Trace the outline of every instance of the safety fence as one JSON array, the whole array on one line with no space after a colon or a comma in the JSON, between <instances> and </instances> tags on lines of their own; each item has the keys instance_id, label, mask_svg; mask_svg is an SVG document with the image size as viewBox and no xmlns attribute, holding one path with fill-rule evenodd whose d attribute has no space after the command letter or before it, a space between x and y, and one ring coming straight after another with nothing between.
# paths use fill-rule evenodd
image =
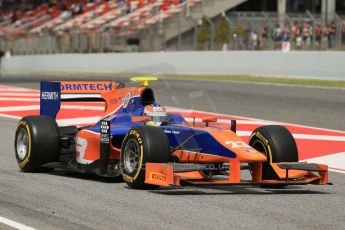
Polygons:
<instances>
[{"instance_id":1,"label":"safety fence","mask_svg":"<svg viewBox=\"0 0 345 230\"><path fill-rule=\"evenodd\" d=\"M207 34L203 35L200 31L204 25L202 19L192 19L198 23L197 29L193 29L181 36L187 36L183 43L179 42L175 43L165 39L164 36L167 33L165 25L159 23L148 30L142 31L131 31L127 29L104 28L96 30L88 29L73 29L56 33L48 30L33 34L29 33L22 37L16 38L12 36L0 38L0 48L16 55L66 53L92 53L115 52L155 51L164 50L226 50L273 50L282 48L282 42L288 42L290 50L345 50L345 17L336 15L334 20L328 24L325 23L320 15L313 15L308 12L304 14L286 14L285 25L278 25L278 16L276 13L238 12L230 12L213 20L207 20ZM149 40L160 37L160 46L148 46L144 48L140 45L144 37ZM226 20L226 35L219 35L221 20ZM224 41L220 45L217 36L223 36ZM177 17L187 17L183 12ZM206 41L201 39L201 36L206 36ZM200 41L205 43L200 46ZM177 22L175 26L180 26Z\"/></svg>"}]
</instances>

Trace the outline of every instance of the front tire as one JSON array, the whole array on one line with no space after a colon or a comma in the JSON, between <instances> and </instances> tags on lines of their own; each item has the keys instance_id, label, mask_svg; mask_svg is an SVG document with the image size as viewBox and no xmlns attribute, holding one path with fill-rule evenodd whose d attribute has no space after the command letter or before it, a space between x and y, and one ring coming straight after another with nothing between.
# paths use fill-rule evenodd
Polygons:
<instances>
[{"instance_id":1,"label":"front tire","mask_svg":"<svg viewBox=\"0 0 345 230\"><path fill-rule=\"evenodd\" d=\"M29 172L45 170L46 168L41 166L49 162L53 162L58 160L59 152L59 131L58 126L55 120L50 117L46 116L29 116L21 119L18 124L15 136L15 155L20 169L25 172Z\"/></svg>"},{"instance_id":2,"label":"front tire","mask_svg":"<svg viewBox=\"0 0 345 230\"><path fill-rule=\"evenodd\" d=\"M270 163L291 162L298 162L298 152L296 143L292 135L288 129L283 126L277 125L271 125L269 126L265 126L255 129L250 137L249 141L249 145L261 152L265 154L267 158L267 162L263 163L262 176L263 179L279 179L273 169L271 168Z\"/></svg>"},{"instance_id":3,"label":"front tire","mask_svg":"<svg viewBox=\"0 0 345 230\"><path fill-rule=\"evenodd\" d=\"M171 155L169 149L169 143L166 135L161 129L157 127L147 126L138 126L131 129L125 138L122 145L121 150L120 166L121 170L122 177L129 187L137 189L150 188L155 186L145 184L145 165L147 162L156 163L166 163L171 161Z\"/></svg>"}]
</instances>

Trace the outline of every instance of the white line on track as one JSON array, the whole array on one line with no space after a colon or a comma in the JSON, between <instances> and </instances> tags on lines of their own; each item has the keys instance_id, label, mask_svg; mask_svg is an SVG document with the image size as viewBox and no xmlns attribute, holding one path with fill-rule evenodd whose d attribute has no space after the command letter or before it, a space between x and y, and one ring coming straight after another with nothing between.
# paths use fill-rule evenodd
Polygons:
<instances>
[{"instance_id":1,"label":"white line on track","mask_svg":"<svg viewBox=\"0 0 345 230\"><path fill-rule=\"evenodd\" d=\"M2 92L1 88L0 91L0 96L14 96L21 97L19 96L28 97L38 97L40 96L39 93L35 93L27 92L29 93L15 92Z\"/></svg>"},{"instance_id":2,"label":"white line on track","mask_svg":"<svg viewBox=\"0 0 345 230\"><path fill-rule=\"evenodd\" d=\"M293 134L293 136L297 139L302 139L315 140L332 141L345 141L345 136L336 136L320 135L303 134Z\"/></svg>"},{"instance_id":3,"label":"white line on track","mask_svg":"<svg viewBox=\"0 0 345 230\"><path fill-rule=\"evenodd\" d=\"M305 134L298 134L294 133L293 135L295 139L315 140L330 141L345 141L345 136L337 136L323 135ZM250 136L252 132L250 131L237 131L237 135L241 136L242 137L246 137Z\"/></svg>"},{"instance_id":4,"label":"white line on track","mask_svg":"<svg viewBox=\"0 0 345 230\"><path fill-rule=\"evenodd\" d=\"M75 118L61 119L57 119L58 124L61 126L73 125L77 125L92 124L97 122L100 118L100 116L94 116L92 117L85 117ZM2 117L14 119L19 120L23 117L20 116L17 116L4 114L0 114L0 117Z\"/></svg>"},{"instance_id":5,"label":"white line on track","mask_svg":"<svg viewBox=\"0 0 345 230\"><path fill-rule=\"evenodd\" d=\"M267 120L257 119L251 118L249 117L232 115L219 113L210 112L206 112L198 110L182 109L174 107L167 107L171 109L170 110L168 109L169 112L193 112L207 114L213 116L222 116L229 117L237 119L242 120L247 120L269 122L276 124L281 124L298 127L303 128L308 128L316 130L326 131L335 132L343 134L345 134L345 132L343 131L332 129L321 128L310 126L303 125L290 123L284 123Z\"/></svg>"},{"instance_id":6,"label":"white line on track","mask_svg":"<svg viewBox=\"0 0 345 230\"><path fill-rule=\"evenodd\" d=\"M40 108L40 106L38 105L29 105L27 106L12 106L4 107L0 107L0 112L7 112L22 111L39 110Z\"/></svg>"},{"instance_id":7,"label":"white line on track","mask_svg":"<svg viewBox=\"0 0 345 230\"><path fill-rule=\"evenodd\" d=\"M4 85L0 85L0 87L6 88L9 89L22 90L26 90L35 91L39 92L39 90L35 89L27 88L16 86Z\"/></svg>"},{"instance_id":8,"label":"white line on track","mask_svg":"<svg viewBox=\"0 0 345 230\"><path fill-rule=\"evenodd\" d=\"M22 97L22 98L6 97L0 97L0 101L17 101L21 102L22 101L28 101L37 102L41 100L38 98L28 98Z\"/></svg>"},{"instance_id":9,"label":"white line on track","mask_svg":"<svg viewBox=\"0 0 345 230\"><path fill-rule=\"evenodd\" d=\"M61 108L64 109L72 109L87 110L91 110L104 111L105 109L105 107L103 106L86 106L80 105L82 106L74 105L62 105Z\"/></svg>"},{"instance_id":10,"label":"white line on track","mask_svg":"<svg viewBox=\"0 0 345 230\"><path fill-rule=\"evenodd\" d=\"M231 118L239 119L252 120L259 120L257 119L250 118L248 117L240 116L225 114L213 112L207 112L198 110L190 109L185 109L176 107L172 107L168 106L168 111L175 112L180 112L193 113L198 113L207 114L213 116L223 116Z\"/></svg>"},{"instance_id":11,"label":"white line on track","mask_svg":"<svg viewBox=\"0 0 345 230\"><path fill-rule=\"evenodd\" d=\"M75 118L62 119L58 119L57 121L59 125L74 125L87 124L96 123L100 118L100 116L95 116L93 117Z\"/></svg>"},{"instance_id":12,"label":"white line on track","mask_svg":"<svg viewBox=\"0 0 345 230\"><path fill-rule=\"evenodd\" d=\"M173 107L167 107L171 110L167 110L170 112L197 112L218 116L225 116L237 118L237 124L258 125L274 125L272 124L279 125L286 125L298 127L303 128L307 128L324 131L334 132L342 134L345 134L345 132L337 130L321 128L309 126L301 125L296 124L279 122L266 120L254 119L252 118L235 116L223 114L218 114L206 112L195 110L181 109ZM222 123L231 123L231 119L218 119L217 122ZM197 122L202 122L202 118L195 118L196 123ZM192 122L194 118L185 118L187 121ZM243 133L242 137L243 136L250 136L250 132L249 134ZM302 136L301 137L301 139L304 139ZM242 119L240 118L244 119L246 120L240 120ZM309 139L310 138L305 138L305 139ZM341 140L345 140L345 139L341 139Z\"/></svg>"},{"instance_id":13,"label":"white line on track","mask_svg":"<svg viewBox=\"0 0 345 230\"><path fill-rule=\"evenodd\" d=\"M0 115L2 117L14 119L19 120L23 117L13 115L1 114Z\"/></svg>"},{"instance_id":14,"label":"white line on track","mask_svg":"<svg viewBox=\"0 0 345 230\"><path fill-rule=\"evenodd\" d=\"M345 133L344 131L329 129L315 127L302 125L289 123L285 123L266 120L256 119L251 118L242 116L231 115L218 113L208 112L196 110L186 109L174 107L168 107L168 111L175 112L194 112L208 114L212 115L225 116L232 117L238 119L245 119L241 121L243 123L237 123L240 124L264 124L262 125L271 124L279 124L292 125L298 127L304 128L308 128L325 131L336 132L343 134ZM11 92L15 91L16 92L27 91L36 92L39 96L39 91L30 89L13 87L8 87L4 88L1 88L0 91L3 92L7 91ZM0 97L0 101L39 101L39 98L35 99L36 98L12 98ZM230 120L223 119L219 119L219 122L226 123L230 122Z\"/></svg>"},{"instance_id":15,"label":"white line on track","mask_svg":"<svg viewBox=\"0 0 345 230\"><path fill-rule=\"evenodd\" d=\"M345 132L337 130L321 128L314 127L296 124L278 122L266 120L263 120L255 119L247 117L239 116L224 114L217 114L215 113L196 110L186 109L174 107L168 107L168 110L172 112L195 112L213 115L227 116L239 119L238 124L256 124L260 125L279 124L292 125L297 127L306 128L310 128L325 131L337 132L343 134L345 133ZM16 92L29 91L34 92L31 94L39 96L39 91L25 88L4 86L4 89L2 86L0 90L2 92L9 91L9 92L13 91ZM7 101L5 100L14 101L39 101L39 98L35 99L27 98L12 98L0 97L0 101ZM225 123L229 123L232 121L225 119L219 119L218 122ZM191 121L192 119L193 118L188 118L185 120ZM198 118L195 121L199 122L202 120L197 120ZM240 120L242 119L240 118L244 119L246 120ZM92 108L88 108L86 109L90 109ZM1 97L1 92L0 95ZM99 109L94 109L97 110Z\"/></svg>"},{"instance_id":16,"label":"white line on track","mask_svg":"<svg viewBox=\"0 0 345 230\"><path fill-rule=\"evenodd\" d=\"M72 125L89 124L97 122L100 118L99 116L94 116L92 117L71 118L65 119L58 119L57 121L59 125ZM302 134L293 134L294 138L298 139L313 140L334 141L345 141L345 137L343 136L334 136L322 135ZM252 132L250 131L237 131L237 135L241 136L242 137L250 136ZM15 119L21 119L21 117L12 115L0 114L0 116Z\"/></svg>"},{"instance_id":17,"label":"white line on track","mask_svg":"<svg viewBox=\"0 0 345 230\"><path fill-rule=\"evenodd\" d=\"M345 169L341 170L336 169L332 168L329 167L329 171L333 171L334 172L345 174ZM325 164L327 164L327 162L322 163Z\"/></svg>"},{"instance_id":18,"label":"white line on track","mask_svg":"<svg viewBox=\"0 0 345 230\"><path fill-rule=\"evenodd\" d=\"M13 88L7 87L9 88L1 88L0 91L3 92L39 92L39 91L31 89L17 88Z\"/></svg>"},{"instance_id":19,"label":"white line on track","mask_svg":"<svg viewBox=\"0 0 345 230\"><path fill-rule=\"evenodd\" d=\"M305 160L309 163L312 163L327 164L329 167L331 171L339 172L341 173L345 173L344 164L345 166L345 152L339 152L341 153L337 153L319 157L309 159Z\"/></svg>"},{"instance_id":20,"label":"white line on track","mask_svg":"<svg viewBox=\"0 0 345 230\"><path fill-rule=\"evenodd\" d=\"M258 120L236 120L237 124L255 125L267 125L278 124L282 124L278 122L273 122ZM231 124L231 120L229 119L217 119L217 122L220 123ZM202 122L202 118L195 118L195 122ZM193 120L193 118L185 118L188 122L192 122Z\"/></svg>"},{"instance_id":21,"label":"white line on track","mask_svg":"<svg viewBox=\"0 0 345 230\"><path fill-rule=\"evenodd\" d=\"M37 105L29 105L27 106L16 106L0 107L0 112L9 112L20 111L24 111L39 110L41 106ZM70 109L85 110L89 110L104 111L104 106L95 106L69 105L62 105L61 108L64 109Z\"/></svg>"},{"instance_id":22,"label":"white line on track","mask_svg":"<svg viewBox=\"0 0 345 230\"><path fill-rule=\"evenodd\" d=\"M0 223L2 223L13 228L20 230L36 230L36 229L20 223L14 221L0 216Z\"/></svg>"}]
</instances>

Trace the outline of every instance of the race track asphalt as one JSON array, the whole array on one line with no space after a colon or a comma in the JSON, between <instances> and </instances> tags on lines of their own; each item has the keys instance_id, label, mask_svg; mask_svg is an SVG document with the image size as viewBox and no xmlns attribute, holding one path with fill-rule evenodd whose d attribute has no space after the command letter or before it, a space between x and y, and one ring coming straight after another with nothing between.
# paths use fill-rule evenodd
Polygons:
<instances>
[{"instance_id":1,"label":"race track asphalt","mask_svg":"<svg viewBox=\"0 0 345 230\"><path fill-rule=\"evenodd\" d=\"M51 173L21 173L15 160L13 145L16 121L8 118L0 118L0 158L0 216L19 222L38 229L242 229L345 229L345 174L330 172L330 179L334 186L294 186L284 189L268 189L236 186L230 187L193 187L173 188L144 191L129 189L123 182L91 176L56 171ZM345 91L325 89L222 82L216 82L181 80L162 80L152 85L160 102L171 106L266 119L341 130L345 130L344 116L345 112ZM19 78L2 78L0 83L38 89L39 85L36 81L25 82ZM0 230L6 226L0 224Z\"/></svg>"}]
</instances>

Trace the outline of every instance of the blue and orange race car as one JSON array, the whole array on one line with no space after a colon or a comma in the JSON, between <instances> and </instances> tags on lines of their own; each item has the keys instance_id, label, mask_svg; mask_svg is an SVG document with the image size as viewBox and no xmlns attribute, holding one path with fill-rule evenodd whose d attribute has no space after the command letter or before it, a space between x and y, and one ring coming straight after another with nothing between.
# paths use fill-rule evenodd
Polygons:
<instances>
[{"instance_id":1,"label":"blue and orange race car","mask_svg":"<svg viewBox=\"0 0 345 230\"><path fill-rule=\"evenodd\" d=\"M186 184L197 185L255 185L271 187L282 187L288 185L317 184L328 184L328 165L302 163L298 161L298 152L294 138L285 127L276 125L264 126L254 130L248 143L243 142L236 134L236 120L232 121L229 130L211 126L218 119L212 116L204 118L202 124L189 123L181 115L167 113L164 107L155 101L154 91L147 84L156 78L131 78L141 84L125 88L123 83L103 81L83 81L41 82L40 101L40 115L21 118L17 127L15 139L15 153L20 169L26 172L47 170L56 168L74 172L89 173L107 177L122 177L131 188L149 188L157 186L165 186ZM63 101L105 101L104 114L95 125L85 127L69 126L59 127L55 119ZM245 180L241 177L241 170L249 170L251 177Z\"/></svg>"}]
</instances>

